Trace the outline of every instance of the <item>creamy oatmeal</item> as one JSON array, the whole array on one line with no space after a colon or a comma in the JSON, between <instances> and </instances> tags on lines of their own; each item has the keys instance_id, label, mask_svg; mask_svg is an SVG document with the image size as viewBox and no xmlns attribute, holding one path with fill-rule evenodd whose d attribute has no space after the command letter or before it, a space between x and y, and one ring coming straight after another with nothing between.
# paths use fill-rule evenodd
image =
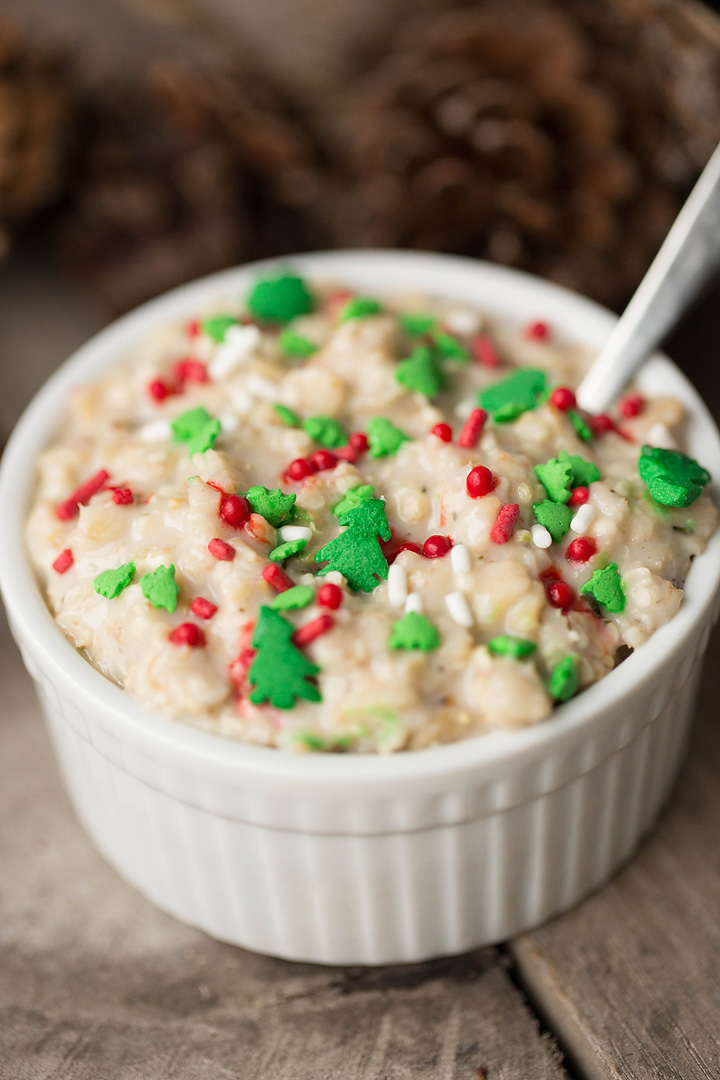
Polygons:
<instances>
[{"instance_id":1,"label":"creamy oatmeal","mask_svg":"<svg viewBox=\"0 0 720 1080\"><path fill-rule=\"evenodd\" d=\"M573 392L590 358L540 320L519 327L497 324L478 311L412 296L378 300L303 281L288 270L256 283L246 298L222 297L212 312L189 313L189 322L161 327L102 379L73 393L56 439L39 460L37 489L26 540L50 608L67 637L100 671L152 710L240 740L298 750L394 751L445 742L499 728L511 729L541 722L559 704L601 677L675 614L691 560L716 526L716 508L704 489L709 475L681 452L683 409L674 399L627 394L612 417L580 413Z\"/></svg>"}]
</instances>

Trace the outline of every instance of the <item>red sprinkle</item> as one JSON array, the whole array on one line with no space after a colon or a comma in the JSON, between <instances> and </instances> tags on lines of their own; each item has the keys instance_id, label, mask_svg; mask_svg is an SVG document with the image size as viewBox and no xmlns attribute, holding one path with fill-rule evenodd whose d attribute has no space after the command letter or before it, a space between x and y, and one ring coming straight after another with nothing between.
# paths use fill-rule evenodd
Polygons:
<instances>
[{"instance_id":1,"label":"red sprinkle","mask_svg":"<svg viewBox=\"0 0 720 1080\"><path fill-rule=\"evenodd\" d=\"M488 417L487 412L480 408L474 408L470 414L464 426L458 439L458 446L469 449L475 446L481 434Z\"/></svg>"},{"instance_id":2,"label":"red sprinkle","mask_svg":"<svg viewBox=\"0 0 720 1080\"><path fill-rule=\"evenodd\" d=\"M616 430L616 425L612 418L606 414L598 414L591 417L589 423L594 434L601 434Z\"/></svg>"},{"instance_id":3,"label":"red sprinkle","mask_svg":"<svg viewBox=\"0 0 720 1080\"><path fill-rule=\"evenodd\" d=\"M328 614L322 614L313 620L298 628L292 636L293 643L298 647L303 647L307 645L318 637L330 630L334 625L334 620L332 616Z\"/></svg>"},{"instance_id":4,"label":"red sprinkle","mask_svg":"<svg viewBox=\"0 0 720 1080\"><path fill-rule=\"evenodd\" d=\"M577 506L582 505L588 501L589 497L589 488L585 486L578 486L572 490L570 497L568 501L568 505L573 506Z\"/></svg>"},{"instance_id":5,"label":"red sprinkle","mask_svg":"<svg viewBox=\"0 0 720 1080\"><path fill-rule=\"evenodd\" d=\"M199 617L205 619L211 619L218 609L216 605L202 597L198 597L193 600L191 607L192 612Z\"/></svg>"},{"instance_id":6,"label":"red sprinkle","mask_svg":"<svg viewBox=\"0 0 720 1080\"><path fill-rule=\"evenodd\" d=\"M568 546L566 552L566 556L570 562L584 563L590 560L597 552L597 545L595 540L590 537L581 536L572 541Z\"/></svg>"},{"instance_id":7,"label":"red sprinkle","mask_svg":"<svg viewBox=\"0 0 720 1080\"><path fill-rule=\"evenodd\" d=\"M471 345L472 354L475 360L484 367L494 369L500 366L500 361L494 345L490 338L485 335L480 334L473 338Z\"/></svg>"},{"instance_id":8,"label":"red sprinkle","mask_svg":"<svg viewBox=\"0 0 720 1080\"><path fill-rule=\"evenodd\" d=\"M326 449L317 449L308 459L310 465L314 471L323 471L333 469L337 464L337 456Z\"/></svg>"},{"instance_id":9,"label":"red sprinkle","mask_svg":"<svg viewBox=\"0 0 720 1080\"><path fill-rule=\"evenodd\" d=\"M242 526L250 519L251 513L251 506L245 498L235 495L229 495L221 500L219 513L221 518L230 526L238 528Z\"/></svg>"},{"instance_id":10,"label":"red sprinkle","mask_svg":"<svg viewBox=\"0 0 720 1080\"><path fill-rule=\"evenodd\" d=\"M200 335L200 321L197 319L192 319L187 323L186 328L186 332L189 338L194 338Z\"/></svg>"},{"instance_id":11,"label":"red sprinkle","mask_svg":"<svg viewBox=\"0 0 720 1080\"><path fill-rule=\"evenodd\" d=\"M261 575L268 584L278 592L283 592L293 587L295 582L278 564L272 563L264 567Z\"/></svg>"},{"instance_id":12,"label":"red sprinkle","mask_svg":"<svg viewBox=\"0 0 720 1080\"><path fill-rule=\"evenodd\" d=\"M357 461L360 453L350 445L348 443L347 445L340 447L335 450L336 457L340 460L344 460L354 464Z\"/></svg>"},{"instance_id":13,"label":"red sprinkle","mask_svg":"<svg viewBox=\"0 0 720 1080\"><path fill-rule=\"evenodd\" d=\"M133 503L134 499L132 491L128 488L113 488L112 495L113 502L117 505L128 505Z\"/></svg>"},{"instance_id":14,"label":"red sprinkle","mask_svg":"<svg viewBox=\"0 0 720 1080\"><path fill-rule=\"evenodd\" d=\"M574 600L574 593L571 587L561 580L557 580L548 584L546 589L549 602L552 606L560 609L564 611L568 610L572 605Z\"/></svg>"},{"instance_id":15,"label":"red sprinkle","mask_svg":"<svg viewBox=\"0 0 720 1080\"><path fill-rule=\"evenodd\" d=\"M576 407L577 403L575 394L570 388L562 386L554 389L550 396L550 401L558 410L563 411Z\"/></svg>"},{"instance_id":16,"label":"red sprinkle","mask_svg":"<svg viewBox=\"0 0 720 1080\"><path fill-rule=\"evenodd\" d=\"M409 551L421 555L423 554L423 550L419 544L410 541L406 541L401 544L397 550L397 555L404 551Z\"/></svg>"},{"instance_id":17,"label":"red sprinkle","mask_svg":"<svg viewBox=\"0 0 720 1080\"><path fill-rule=\"evenodd\" d=\"M204 631L194 623L187 622L179 625L169 634L169 640L176 645L187 645L191 647L204 647L206 643Z\"/></svg>"},{"instance_id":18,"label":"red sprinkle","mask_svg":"<svg viewBox=\"0 0 720 1080\"><path fill-rule=\"evenodd\" d=\"M443 442L448 443L452 441L452 429L447 423L438 423L431 429L431 433Z\"/></svg>"},{"instance_id":19,"label":"red sprinkle","mask_svg":"<svg viewBox=\"0 0 720 1080\"><path fill-rule=\"evenodd\" d=\"M169 386L165 381L158 379L150 382L147 389L150 396L156 402L161 402L174 393L174 389Z\"/></svg>"},{"instance_id":20,"label":"red sprinkle","mask_svg":"<svg viewBox=\"0 0 720 1080\"><path fill-rule=\"evenodd\" d=\"M432 559L444 557L451 549L453 545L452 538L445 536L436 534L427 538L422 549L422 553L425 558Z\"/></svg>"},{"instance_id":21,"label":"red sprinkle","mask_svg":"<svg viewBox=\"0 0 720 1080\"><path fill-rule=\"evenodd\" d=\"M484 466L478 465L471 469L466 478L466 489L468 494L473 498L477 498L485 496L493 490L495 486L495 479L491 471Z\"/></svg>"},{"instance_id":22,"label":"red sprinkle","mask_svg":"<svg viewBox=\"0 0 720 1080\"><path fill-rule=\"evenodd\" d=\"M331 583L326 583L319 588L317 595L317 603L321 606L334 610L338 609L342 603L343 595L341 588L337 584Z\"/></svg>"},{"instance_id":23,"label":"red sprinkle","mask_svg":"<svg viewBox=\"0 0 720 1080\"><path fill-rule=\"evenodd\" d=\"M549 326L545 321L537 320L528 324L525 330L525 337L531 340L540 341L547 341L550 335L550 330Z\"/></svg>"},{"instance_id":24,"label":"red sprinkle","mask_svg":"<svg viewBox=\"0 0 720 1080\"><path fill-rule=\"evenodd\" d=\"M503 544L509 541L512 535L518 520L519 514L519 504L505 504L500 509L490 534L491 541L497 544Z\"/></svg>"},{"instance_id":25,"label":"red sprinkle","mask_svg":"<svg viewBox=\"0 0 720 1080\"><path fill-rule=\"evenodd\" d=\"M205 364L191 358L187 358L179 361L175 366L174 374L181 389L183 388L186 382L207 383L209 377Z\"/></svg>"},{"instance_id":26,"label":"red sprinkle","mask_svg":"<svg viewBox=\"0 0 720 1080\"><path fill-rule=\"evenodd\" d=\"M644 410L646 403L644 397L640 394L632 394L624 398L620 403L619 410L622 417L628 419L638 416Z\"/></svg>"},{"instance_id":27,"label":"red sprinkle","mask_svg":"<svg viewBox=\"0 0 720 1080\"><path fill-rule=\"evenodd\" d=\"M79 487L70 497L57 507L56 515L60 520L67 521L72 519L78 512L80 505L85 505L90 499L95 494L103 487L109 478L109 472L101 470Z\"/></svg>"},{"instance_id":28,"label":"red sprinkle","mask_svg":"<svg viewBox=\"0 0 720 1080\"><path fill-rule=\"evenodd\" d=\"M234 548L223 540L218 538L214 538L208 544L208 550L215 558L221 561L231 561L234 559L236 552Z\"/></svg>"},{"instance_id":29,"label":"red sprinkle","mask_svg":"<svg viewBox=\"0 0 720 1080\"><path fill-rule=\"evenodd\" d=\"M74 558L71 549L67 548L60 553L52 565L54 570L59 574L63 574L74 564Z\"/></svg>"},{"instance_id":30,"label":"red sprinkle","mask_svg":"<svg viewBox=\"0 0 720 1080\"><path fill-rule=\"evenodd\" d=\"M312 474L315 470L309 460L300 458L294 460L290 463L285 471L285 475L288 480L297 482L301 481L308 476Z\"/></svg>"},{"instance_id":31,"label":"red sprinkle","mask_svg":"<svg viewBox=\"0 0 720 1080\"><path fill-rule=\"evenodd\" d=\"M367 435L363 432L355 432L350 434L349 439L349 444L357 453L361 454L367 452L369 444Z\"/></svg>"}]
</instances>

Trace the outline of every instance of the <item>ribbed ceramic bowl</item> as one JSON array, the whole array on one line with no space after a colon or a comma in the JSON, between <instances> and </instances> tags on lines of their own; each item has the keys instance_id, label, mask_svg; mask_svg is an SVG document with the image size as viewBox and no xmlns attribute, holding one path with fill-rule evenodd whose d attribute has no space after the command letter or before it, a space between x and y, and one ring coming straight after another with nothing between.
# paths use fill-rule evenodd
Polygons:
<instances>
[{"instance_id":1,"label":"ribbed ceramic bowl","mask_svg":"<svg viewBox=\"0 0 720 1080\"><path fill-rule=\"evenodd\" d=\"M541 923L602 884L629 856L653 824L677 774L703 655L718 605L720 532L690 570L681 611L614 672L559 709L551 720L525 730L495 733L446 746L390 756L298 755L239 744L145 712L123 691L105 679L71 647L47 611L22 542L23 524L32 490L34 460L60 422L67 389L94 377L121 358L150 328L168 319L186 317L218 293L241 295L258 265L218 274L151 302L98 335L56 372L23 415L6 449L0 475L0 581L13 633L37 687L71 799L81 820L105 858L159 907L223 940L287 958L328 963L380 964L450 954L500 940ZM547 319L560 334L595 347L606 338L615 316L576 295L521 274L466 260L424 254L349 252L296 257L290 262L313 278L332 279L371 295L411 289L475 305L510 320ZM675 394L689 410L688 448L716 477L720 476L720 442L712 418L691 385L669 360L657 357L646 366L640 384L649 393Z\"/></svg>"}]
</instances>

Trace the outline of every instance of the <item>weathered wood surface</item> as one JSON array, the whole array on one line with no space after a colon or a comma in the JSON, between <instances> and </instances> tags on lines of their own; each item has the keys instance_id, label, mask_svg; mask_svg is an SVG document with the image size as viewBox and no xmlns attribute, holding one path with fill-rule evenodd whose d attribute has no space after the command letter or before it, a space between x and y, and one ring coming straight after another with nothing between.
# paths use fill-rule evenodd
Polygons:
<instances>
[{"instance_id":1,"label":"weathered wood surface","mask_svg":"<svg viewBox=\"0 0 720 1080\"><path fill-rule=\"evenodd\" d=\"M720 1075L720 716L720 637L714 638L691 752L677 792L655 835L612 884L567 915L501 949L416 967L379 969L327 969L266 959L217 943L158 912L119 879L94 850L75 821L60 785L27 677L4 629L0 641L0 1076L7 1080L212 1080L270 1077L274 1080L471 1078L486 1075L488 1080L548 1080L563 1077L634 1080L716 1080ZM3 380L0 416L6 425L57 361L100 323L88 300L44 266L23 260L0 269L0 351ZM676 350L711 402L717 402L717 298L709 300ZM516 988L511 960L531 999L527 1002ZM563 1064L546 1028L569 1054Z\"/></svg>"}]
</instances>

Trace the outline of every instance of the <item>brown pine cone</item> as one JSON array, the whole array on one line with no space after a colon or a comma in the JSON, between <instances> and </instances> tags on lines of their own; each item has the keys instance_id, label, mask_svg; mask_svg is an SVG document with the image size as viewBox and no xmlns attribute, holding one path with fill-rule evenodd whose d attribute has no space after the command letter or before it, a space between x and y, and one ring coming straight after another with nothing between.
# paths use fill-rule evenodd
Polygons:
<instances>
[{"instance_id":1,"label":"brown pine cone","mask_svg":"<svg viewBox=\"0 0 720 1080\"><path fill-rule=\"evenodd\" d=\"M382 61L359 81L335 118L335 152L346 186L334 207L333 232L337 243L421 247L485 257L540 273L610 303L620 304L632 292L665 234L701 166L720 136L720 48L717 41L659 0L479 0L471 6L408 20Z\"/></svg>"},{"instance_id":2,"label":"brown pine cone","mask_svg":"<svg viewBox=\"0 0 720 1080\"><path fill-rule=\"evenodd\" d=\"M6 20L0 18L0 255L4 254L9 245L12 228L46 205L58 194L63 182L71 107L71 102L62 59L56 54L25 39L16 27Z\"/></svg>"},{"instance_id":3,"label":"brown pine cone","mask_svg":"<svg viewBox=\"0 0 720 1080\"><path fill-rule=\"evenodd\" d=\"M165 60L154 63L142 92L116 86L114 96L90 103L82 130L88 134L79 150L74 193L61 233L65 256L82 270L112 312L122 311L176 284L250 258L296 250L312 244L297 206L316 197L315 149L301 122L273 87L239 61L224 66Z\"/></svg>"}]
</instances>

